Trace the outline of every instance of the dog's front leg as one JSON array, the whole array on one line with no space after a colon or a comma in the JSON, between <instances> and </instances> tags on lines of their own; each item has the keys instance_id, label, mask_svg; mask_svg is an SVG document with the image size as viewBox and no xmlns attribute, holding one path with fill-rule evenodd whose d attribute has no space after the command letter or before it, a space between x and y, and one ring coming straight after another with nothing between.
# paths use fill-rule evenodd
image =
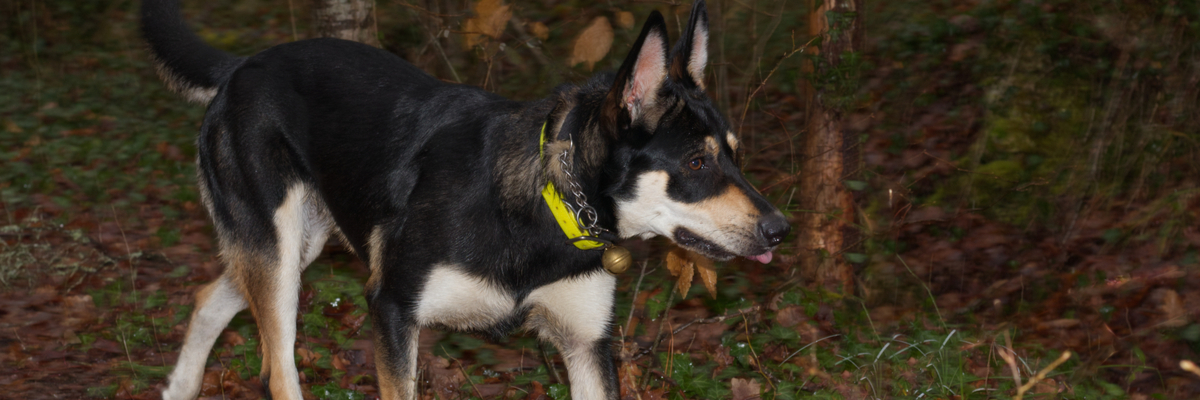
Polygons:
<instances>
[{"instance_id":1,"label":"dog's front leg","mask_svg":"<svg viewBox=\"0 0 1200 400\"><path fill-rule=\"evenodd\" d=\"M565 279L537 289L530 293L526 301L531 307L526 322L527 328L537 331L541 339L551 342L558 348L567 367L572 399L579 400L606 399L617 399L619 394L617 375L612 356L611 329L616 278L606 272L599 271L575 278Z\"/></svg>"},{"instance_id":2,"label":"dog's front leg","mask_svg":"<svg viewBox=\"0 0 1200 400\"><path fill-rule=\"evenodd\" d=\"M382 288L373 294L368 295L369 305L374 334L375 361L380 397L385 400L417 399L416 375L419 328L412 309L402 305L402 299L398 299L395 292Z\"/></svg>"}]
</instances>

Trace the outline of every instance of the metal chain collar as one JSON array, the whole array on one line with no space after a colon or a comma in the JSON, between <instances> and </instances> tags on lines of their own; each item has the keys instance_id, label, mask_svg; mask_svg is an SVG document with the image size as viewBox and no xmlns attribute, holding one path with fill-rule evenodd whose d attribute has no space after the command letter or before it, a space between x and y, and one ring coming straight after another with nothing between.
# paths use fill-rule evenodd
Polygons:
<instances>
[{"instance_id":1,"label":"metal chain collar","mask_svg":"<svg viewBox=\"0 0 1200 400\"><path fill-rule=\"evenodd\" d=\"M573 207L570 203L564 202L571 211L575 214L580 226L592 236L597 236L603 232L608 232L604 228L597 226L598 220L598 215L595 209L588 204L586 195L583 192L575 177L571 172L572 168L572 163L569 155L573 153L574 145L574 141L569 141L570 145L568 149L564 149L560 157L560 162L563 172L568 177L567 182L569 190L575 198L576 206Z\"/></svg>"}]
</instances>

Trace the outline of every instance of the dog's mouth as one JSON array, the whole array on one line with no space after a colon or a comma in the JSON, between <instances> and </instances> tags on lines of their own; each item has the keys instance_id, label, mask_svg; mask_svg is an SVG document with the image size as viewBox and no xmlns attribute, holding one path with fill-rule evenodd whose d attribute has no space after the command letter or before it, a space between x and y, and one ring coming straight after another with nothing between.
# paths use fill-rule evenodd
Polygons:
<instances>
[{"instance_id":1,"label":"dog's mouth","mask_svg":"<svg viewBox=\"0 0 1200 400\"><path fill-rule=\"evenodd\" d=\"M720 261L726 261L740 255L729 251L722 247L702 237L683 227L679 227L674 230L673 235L673 240L679 245L702 255L708 258ZM756 255L741 255L747 258L765 264L770 262L773 258L773 253L768 247Z\"/></svg>"}]
</instances>

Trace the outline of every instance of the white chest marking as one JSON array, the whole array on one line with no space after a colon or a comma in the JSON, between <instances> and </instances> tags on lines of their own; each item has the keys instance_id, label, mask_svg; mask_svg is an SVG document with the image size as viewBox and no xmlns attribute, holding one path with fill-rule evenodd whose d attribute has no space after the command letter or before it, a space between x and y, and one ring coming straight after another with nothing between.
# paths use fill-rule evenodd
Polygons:
<instances>
[{"instance_id":1,"label":"white chest marking","mask_svg":"<svg viewBox=\"0 0 1200 400\"><path fill-rule=\"evenodd\" d=\"M601 364L595 351L609 336L616 278L603 271L596 271L590 274L561 280L539 288L531 292L523 303L531 307L526 323L526 328L537 332L542 339L551 342L561 351L568 370L572 398L580 400L601 399L604 395L603 373L598 369Z\"/></svg>"},{"instance_id":2,"label":"white chest marking","mask_svg":"<svg viewBox=\"0 0 1200 400\"><path fill-rule=\"evenodd\" d=\"M417 307L417 320L421 326L442 325L450 328L467 330L484 329L493 325L512 314L516 303L508 293L483 279L466 274L457 266L450 264L437 264L434 268L423 288Z\"/></svg>"},{"instance_id":3,"label":"white chest marking","mask_svg":"<svg viewBox=\"0 0 1200 400\"><path fill-rule=\"evenodd\" d=\"M616 277L599 270L590 274L577 277L564 279L536 289L525 299L524 304L534 306L534 313L544 311L552 324L562 331L554 333L559 337L555 339L583 343L588 343L607 336L609 328L616 282Z\"/></svg>"}]
</instances>

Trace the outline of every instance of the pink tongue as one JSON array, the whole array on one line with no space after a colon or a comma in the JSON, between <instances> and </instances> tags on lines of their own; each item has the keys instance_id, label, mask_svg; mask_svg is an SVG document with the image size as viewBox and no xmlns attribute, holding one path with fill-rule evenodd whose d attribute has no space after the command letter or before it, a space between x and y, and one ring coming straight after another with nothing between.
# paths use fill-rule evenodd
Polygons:
<instances>
[{"instance_id":1,"label":"pink tongue","mask_svg":"<svg viewBox=\"0 0 1200 400\"><path fill-rule=\"evenodd\" d=\"M758 261L764 264L769 263L773 258L773 253L769 251L759 255L746 257L752 260Z\"/></svg>"}]
</instances>

